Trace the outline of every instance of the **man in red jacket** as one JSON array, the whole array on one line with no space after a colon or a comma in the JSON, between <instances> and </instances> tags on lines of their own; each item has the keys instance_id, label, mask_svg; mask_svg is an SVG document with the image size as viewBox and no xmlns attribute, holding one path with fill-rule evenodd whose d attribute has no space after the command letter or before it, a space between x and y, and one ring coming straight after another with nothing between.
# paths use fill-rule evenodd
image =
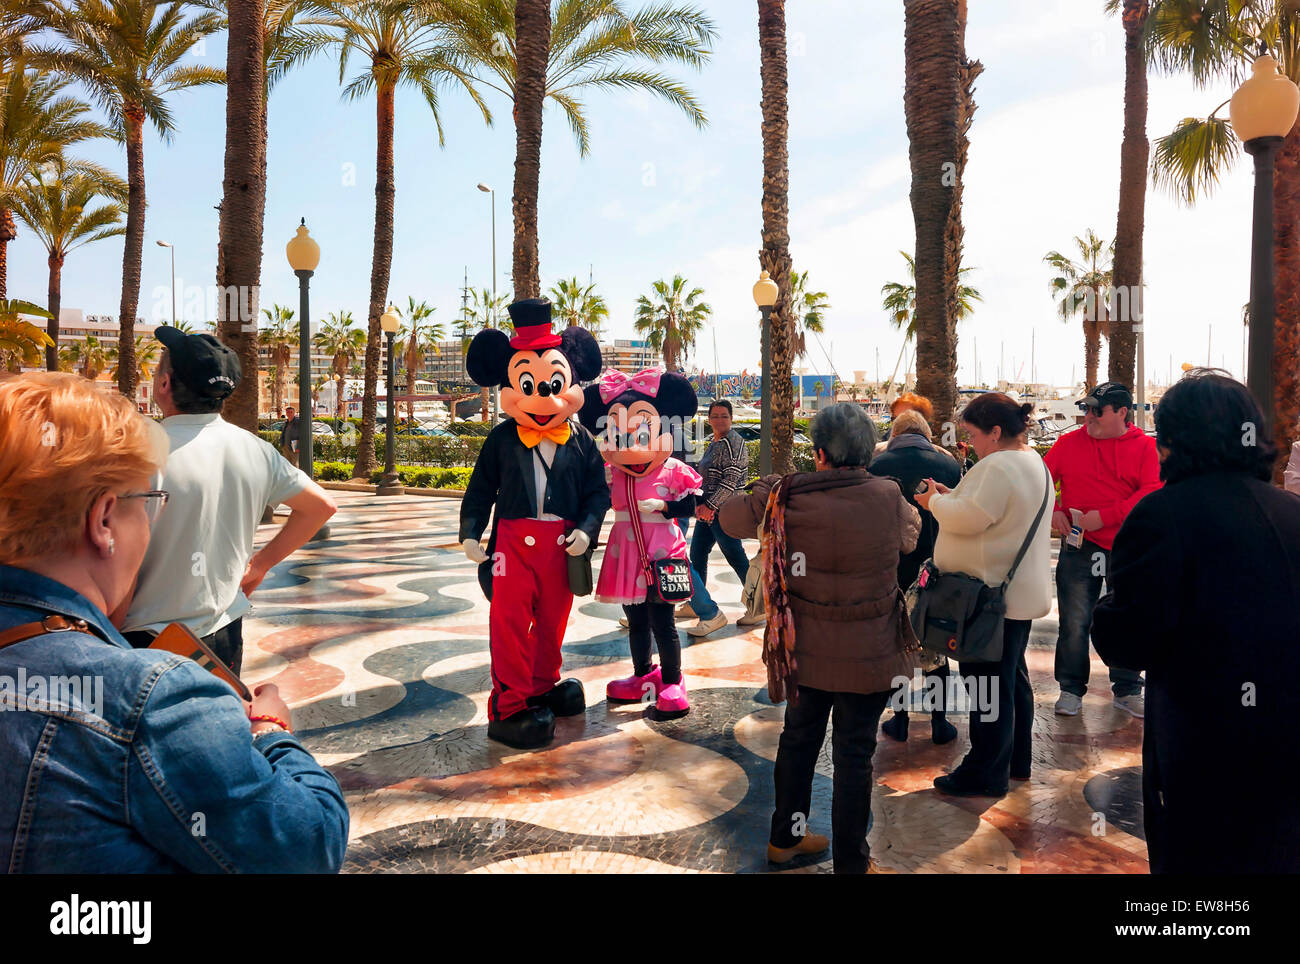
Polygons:
<instances>
[{"instance_id":1,"label":"man in red jacket","mask_svg":"<svg viewBox=\"0 0 1300 964\"><path fill-rule=\"evenodd\" d=\"M1105 382L1097 386L1077 404L1085 414L1085 429L1061 436L1044 458L1054 480L1059 483L1059 496L1053 515L1053 530L1063 536L1056 572L1059 629L1054 674L1061 690L1054 712L1067 716L1077 715L1088 684L1090 666L1089 639L1093 610L1108 574L1112 543L1126 516L1145 495L1161 487L1156 441L1132 423L1132 395L1121 383ZM1141 673L1112 665L1110 675L1115 706L1139 718L1144 715Z\"/></svg>"}]
</instances>

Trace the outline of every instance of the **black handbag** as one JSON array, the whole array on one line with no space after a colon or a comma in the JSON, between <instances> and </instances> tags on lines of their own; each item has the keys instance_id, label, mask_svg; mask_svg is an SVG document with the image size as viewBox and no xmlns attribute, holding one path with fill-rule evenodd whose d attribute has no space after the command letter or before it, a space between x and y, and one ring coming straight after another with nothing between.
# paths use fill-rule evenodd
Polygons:
<instances>
[{"instance_id":1,"label":"black handbag","mask_svg":"<svg viewBox=\"0 0 1300 964\"><path fill-rule=\"evenodd\" d=\"M693 595L693 585L689 560L669 558L650 560L641 527L640 514L635 496L635 478L626 475L630 524L636 541L643 572L649 589L646 601L674 604L689 600Z\"/></svg>"},{"instance_id":2,"label":"black handbag","mask_svg":"<svg viewBox=\"0 0 1300 964\"><path fill-rule=\"evenodd\" d=\"M1047 487L1044 499L1003 582L995 587L964 573L939 571L931 558L924 563L908 595L916 601L910 613L912 626L923 648L964 662L999 662L1002 656L1004 623L1006 616L1006 591L1038 528L1053 493L1051 474L1044 466L1047 477Z\"/></svg>"}]
</instances>

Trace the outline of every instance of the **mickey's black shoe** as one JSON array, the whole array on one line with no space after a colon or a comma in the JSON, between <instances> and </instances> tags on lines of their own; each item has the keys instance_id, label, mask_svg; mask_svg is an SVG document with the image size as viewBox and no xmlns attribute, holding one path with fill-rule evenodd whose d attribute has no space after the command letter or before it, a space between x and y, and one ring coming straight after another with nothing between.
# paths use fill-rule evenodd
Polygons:
<instances>
[{"instance_id":1,"label":"mickey's black shoe","mask_svg":"<svg viewBox=\"0 0 1300 964\"><path fill-rule=\"evenodd\" d=\"M581 681L571 678L561 681L548 692L529 698L526 703L531 707L546 707L557 717L568 717L585 713L585 694Z\"/></svg>"},{"instance_id":2,"label":"mickey's black shoe","mask_svg":"<svg viewBox=\"0 0 1300 964\"><path fill-rule=\"evenodd\" d=\"M555 717L551 710L544 707L529 707L505 719L489 721L488 728L488 737L513 748L522 749L531 749L545 746L551 743L554 737Z\"/></svg>"}]
</instances>

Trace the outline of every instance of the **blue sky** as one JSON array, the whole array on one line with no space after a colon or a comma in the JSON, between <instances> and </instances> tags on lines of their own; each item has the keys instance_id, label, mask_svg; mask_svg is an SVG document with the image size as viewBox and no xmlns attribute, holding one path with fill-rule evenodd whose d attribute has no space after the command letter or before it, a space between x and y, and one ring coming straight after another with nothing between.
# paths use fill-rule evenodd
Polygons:
<instances>
[{"instance_id":1,"label":"blue sky","mask_svg":"<svg viewBox=\"0 0 1300 964\"><path fill-rule=\"evenodd\" d=\"M713 369L713 336L723 370L756 369L759 335L750 290L759 270L761 177L760 92L755 4L746 0L707 0L720 35L712 61L701 73L680 72L704 102L711 124L699 132L675 108L646 96L596 92L587 98L593 151L583 160L560 112L546 110L539 214L543 284L590 271L611 306L611 335L631 338L633 303L653 280L680 272L705 290L715 321L692 359ZM1123 85L1123 31L1096 0L987 0L971 4L967 51L984 63L965 185L966 259L986 300L960 330L959 378L973 380L976 346L983 379L995 378L1001 354L1007 373L1028 379L1032 337L1038 378L1063 384L1082 377L1082 331L1055 318L1042 257L1091 227L1109 240L1115 228ZM906 274L899 250L913 248L903 95L903 4L894 0L804 0L788 3L791 245L795 265L831 296L824 350L813 343L808 370L825 372L829 354L842 377L892 369L903 343L880 307L880 285ZM312 287L313 319L345 308L364 321L372 261L375 101L341 102L336 62L322 59L292 74L272 93L262 301L297 305L297 284L284 258L284 245L303 216L324 250ZM427 299L448 322L458 311L463 272L475 288L491 285L490 199L474 187L481 180L496 188L498 287L509 288L514 137L508 101L488 91L497 123L489 129L464 95L449 89L441 106L447 146L440 150L430 112L418 96L402 91L397 101L397 213L390 298ZM1170 364L1206 362L1208 336L1213 364L1241 369L1240 307L1248 298L1251 171L1243 159L1212 196L1190 211L1150 188L1146 222L1147 375L1163 382ZM170 314L170 261L155 239L175 242L181 315L194 322L213 315L200 307L214 276L224 137L224 87L175 94L176 135L169 146L147 137L148 210L140 314L162 320ZM112 239L73 253L63 271L63 306L116 316L119 301L121 243ZM1151 76L1150 137L1167 132L1181 116L1206 114L1232 90L1197 91L1186 79ZM9 250L10 296L45 301L45 252L22 225ZM124 171L120 150L105 143L84 153ZM224 42L217 37L192 55L224 64Z\"/></svg>"}]
</instances>

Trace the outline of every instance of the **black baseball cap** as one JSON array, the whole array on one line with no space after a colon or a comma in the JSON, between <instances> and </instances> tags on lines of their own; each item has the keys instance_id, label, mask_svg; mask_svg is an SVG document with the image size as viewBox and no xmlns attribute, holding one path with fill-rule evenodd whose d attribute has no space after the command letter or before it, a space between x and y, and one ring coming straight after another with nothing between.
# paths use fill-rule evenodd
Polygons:
<instances>
[{"instance_id":1,"label":"black baseball cap","mask_svg":"<svg viewBox=\"0 0 1300 964\"><path fill-rule=\"evenodd\" d=\"M1105 382L1098 385L1082 399L1076 403L1080 409L1093 408L1098 410L1106 405L1110 405L1115 409L1122 407L1132 408L1133 402L1132 395L1128 388L1121 383L1115 382Z\"/></svg>"},{"instance_id":2,"label":"black baseball cap","mask_svg":"<svg viewBox=\"0 0 1300 964\"><path fill-rule=\"evenodd\" d=\"M155 332L155 337L168 350L171 367L174 374L188 389L202 397L222 399L228 397L235 389L241 378L242 372L237 353L210 334L189 334L170 326L159 326Z\"/></svg>"}]
</instances>

